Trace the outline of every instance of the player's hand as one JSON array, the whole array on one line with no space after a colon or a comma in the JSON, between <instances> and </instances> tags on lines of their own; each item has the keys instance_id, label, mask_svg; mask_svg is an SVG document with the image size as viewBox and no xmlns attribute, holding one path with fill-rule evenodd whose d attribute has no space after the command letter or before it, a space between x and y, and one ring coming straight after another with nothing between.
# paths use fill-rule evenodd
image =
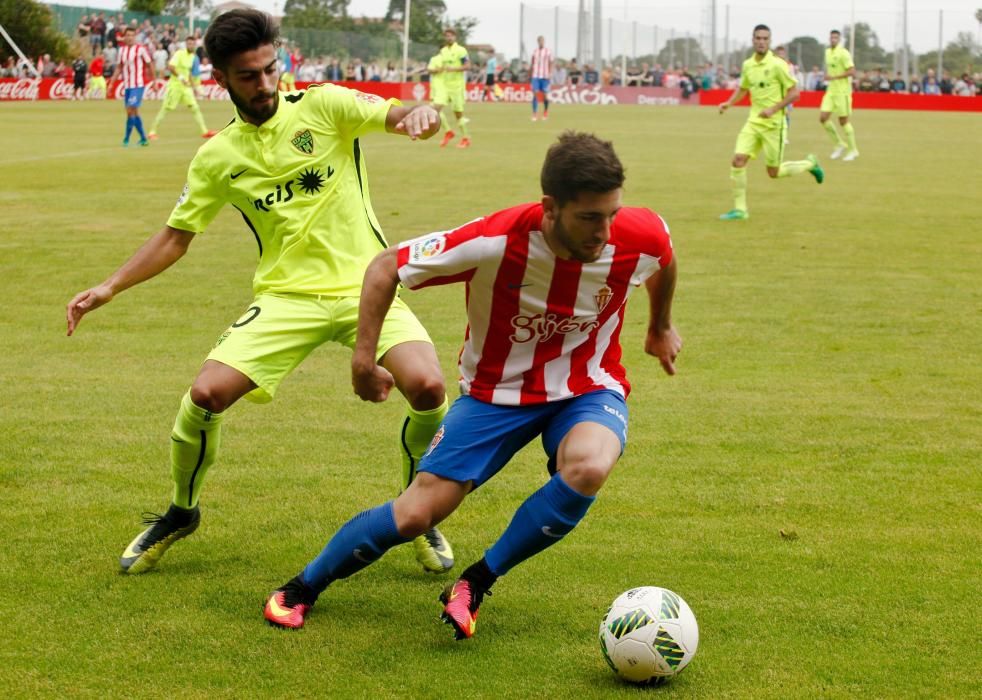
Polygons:
<instances>
[{"instance_id":1,"label":"player's hand","mask_svg":"<svg viewBox=\"0 0 982 700\"><path fill-rule=\"evenodd\" d=\"M728 102L724 102L719 105L719 113L722 114L731 106Z\"/></svg>"},{"instance_id":2,"label":"player's hand","mask_svg":"<svg viewBox=\"0 0 982 700\"><path fill-rule=\"evenodd\" d=\"M66 309L67 335L71 336L85 314L98 308L112 300L113 294L110 288L104 285L100 285L79 293L69 302Z\"/></svg>"},{"instance_id":3,"label":"player's hand","mask_svg":"<svg viewBox=\"0 0 982 700\"><path fill-rule=\"evenodd\" d=\"M408 135L412 139L427 139L439 131L440 118L439 113L429 105L422 105L411 110L395 125L395 132Z\"/></svg>"},{"instance_id":4,"label":"player's hand","mask_svg":"<svg viewBox=\"0 0 982 700\"><path fill-rule=\"evenodd\" d=\"M760 112L759 116L765 119L770 118L774 114L776 110L772 108L765 108Z\"/></svg>"},{"instance_id":5,"label":"player's hand","mask_svg":"<svg viewBox=\"0 0 982 700\"><path fill-rule=\"evenodd\" d=\"M670 325L667 329L661 330L649 328L647 334L645 344L645 353L658 358L666 374L671 375L676 373L674 363L682 347L682 340L674 327Z\"/></svg>"},{"instance_id":6,"label":"player's hand","mask_svg":"<svg viewBox=\"0 0 982 700\"><path fill-rule=\"evenodd\" d=\"M394 379L390 372L376 363L367 364L359 362L357 358L353 357L352 364L352 383L354 391L363 401L384 402L387 398L394 384Z\"/></svg>"}]
</instances>

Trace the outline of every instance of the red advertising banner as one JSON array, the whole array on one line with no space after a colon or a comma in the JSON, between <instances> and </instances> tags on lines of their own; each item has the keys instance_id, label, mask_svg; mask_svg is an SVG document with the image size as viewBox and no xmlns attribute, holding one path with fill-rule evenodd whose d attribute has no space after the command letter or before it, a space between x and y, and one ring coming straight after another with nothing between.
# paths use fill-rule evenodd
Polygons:
<instances>
[{"instance_id":1,"label":"red advertising banner","mask_svg":"<svg viewBox=\"0 0 982 700\"><path fill-rule=\"evenodd\" d=\"M728 90L703 90L684 99L679 88L617 87L603 87L596 85L564 85L550 88L549 101L556 105L582 104L603 106L621 104L658 106L717 105L733 94ZM853 93L853 106L857 109L879 109L982 112L982 97L960 97L945 95L919 95L887 93L858 93ZM0 78L0 101L70 100L73 93L73 80L60 78L28 79ZM343 82L344 86L402 101L423 101L429 99L429 83L388 83L372 81L368 82ZM500 84L499 102L526 103L532 101L532 90L528 84ZM206 81L199 90L199 100L228 100L228 93L213 81ZM166 80L154 80L146 86L144 100L161 100L166 88ZM803 93L795 107L818 108L824 93L809 91ZM468 84L466 96L468 101L477 102L483 100L484 84ZM123 85L118 82L110 86L108 99L123 99ZM304 88L311 84L297 82L297 88ZM746 99L740 104L748 104Z\"/></svg>"},{"instance_id":2,"label":"red advertising banner","mask_svg":"<svg viewBox=\"0 0 982 700\"><path fill-rule=\"evenodd\" d=\"M982 112L982 97L963 97L948 95L937 95L853 92L853 109L878 109L938 111ZM733 91L713 89L699 92L699 102L703 105L717 105L727 100ZM816 108L820 106L824 93L819 91L803 91L798 101L794 103L794 107ZM750 101L746 98L738 104L748 105Z\"/></svg>"}]
</instances>

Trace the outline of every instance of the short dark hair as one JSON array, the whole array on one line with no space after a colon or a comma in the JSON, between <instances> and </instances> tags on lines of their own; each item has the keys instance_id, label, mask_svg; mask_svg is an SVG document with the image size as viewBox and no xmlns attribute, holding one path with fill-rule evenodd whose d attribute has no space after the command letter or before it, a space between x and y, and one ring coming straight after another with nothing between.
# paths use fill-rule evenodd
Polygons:
<instances>
[{"instance_id":1,"label":"short dark hair","mask_svg":"<svg viewBox=\"0 0 982 700\"><path fill-rule=\"evenodd\" d=\"M124 28L123 33L125 34L131 32L136 32L136 28L130 25L128 25Z\"/></svg>"},{"instance_id":2,"label":"short dark hair","mask_svg":"<svg viewBox=\"0 0 982 700\"><path fill-rule=\"evenodd\" d=\"M581 192L606 193L622 187L625 178L624 167L615 152L611 142L602 140L591 134L566 130L549 149L539 177L543 194L553 197L559 206L576 199Z\"/></svg>"},{"instance_id":3,"label":"short dark hair","mask_svg":"<svg viewBox=\"0 0 982 700\"><path fill-rule=\"evenodd\" d=\"M841 37L841 32L837 29L832 29L830 32L830 34L840 35Z\"/></svg>"},{"instance_id":4,"label":"short dark hair","mask_svg":"<svg viewBox=\"0 0 982 700\"><path fill-rule=\"evenodd\" d=\"M765 30L770 33L771 29L767 25L763 24L759 24L755 26L753 30L753 34L760 30Z\"/></svg>"},{"instance_id":5,"label":"short dark hair","mask_svg":"<svg viewBox=\"0 0 982 700\"><path fill-rule=\"evenodd\" d=\"M254 9L235 9L224 13L215 18L209 26L204 39L206 52L214 65L221 70L225 70L230 60L237 54L256 49L267 44L278 44L279 29L270 14Z\"/></svg>"}]
</instances>

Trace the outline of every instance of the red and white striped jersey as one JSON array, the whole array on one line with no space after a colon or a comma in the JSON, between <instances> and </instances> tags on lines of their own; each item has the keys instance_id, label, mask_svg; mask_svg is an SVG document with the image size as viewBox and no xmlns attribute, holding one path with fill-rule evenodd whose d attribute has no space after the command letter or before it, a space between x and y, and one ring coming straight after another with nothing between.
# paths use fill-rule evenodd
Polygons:
<instances>
[{"instance_id":1,"label":"red and white striped jersey","mask_svg":"<svg viewBox=\"0 0 982 700\"><path fill-rule=\"evenodd\" d=\"M531 77L534 79L543 79L550 80L553 68L553 56L550 49L546 47L538 47L531 53Z\"/></svg>"},{"instance_id":2,"label":"red and white striped jersey","mask_svg":"<svg viewBox=\"0 0 982 700\"><path fill-rule=\"evenodd\" d=\"M627 396L630 388L621 360L619 337L629 293L672 260L673 253L667 225L658 215L645 208L622 207L612 224L610 238L598 260L588 263L556 257L541 232L543 213L540 203L516 206L469 223L454 230L429 234L400 244L398 251L398 274L409 289L465 281L468 325L459 359L461 392L484 402L505 405L528 405L560 400L606 388Z\"/></svg>"},{"instance_id":3,"label":"red and white striped jersey","mask_svg":"<svg viewBox=\"0 0 982 700\"><path fill-rule=\"evenodd\" d=\"M119 47L118 60L124 89L145 87L145 67L153 62L149 51L145 45L136 43L130 46L124 44Z\"/></svg>"}]
</instances>

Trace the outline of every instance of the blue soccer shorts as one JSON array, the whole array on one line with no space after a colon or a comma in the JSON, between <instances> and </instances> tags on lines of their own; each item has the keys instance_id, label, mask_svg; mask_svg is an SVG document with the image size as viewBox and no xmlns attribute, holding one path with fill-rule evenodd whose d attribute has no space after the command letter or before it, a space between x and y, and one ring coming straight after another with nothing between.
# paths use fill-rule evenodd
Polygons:
<instances>
[{"instance_id":1,"label":"blue soccer shorts","mask_svg":"<svg viewBox=\"0 0 982 700\"><path fill-rule=\"evenodd\" d=\"M547 98L550 87L550 80L546 78L533 78L531 81L531 87L533 92L543 92Z\"/></svg>"},{"instance_id":2,"label":"blue soccer shorts","mask_svg":"<svg viewBox=\"0 0 982 700\"><path fill-rule=\"evenodd\" d=\"M136 87L134 88L127 88L124 92L125 106L129 108L140 107L142 103L145 87Z\"/></svg>"},{"instance_id":3,"label":"blue soccer shorts","mask_svg":"<svg viewBox=\"0 0 982 700\"><path fill-rule=\"evenodd\" d=\"M627 441L628 411L624 398L618 393L610 390L600 390L557 402L522 406L509 406L489 404L464 395L453 403L420 463L418 470L463 483L472 481L475 489L491 478L521 449L537 436L541 434L543 447L553 472L556 452L563 438L577 423L590 422L605 425L619 437L622 452Z\"/></svg>"}]
</instances>

